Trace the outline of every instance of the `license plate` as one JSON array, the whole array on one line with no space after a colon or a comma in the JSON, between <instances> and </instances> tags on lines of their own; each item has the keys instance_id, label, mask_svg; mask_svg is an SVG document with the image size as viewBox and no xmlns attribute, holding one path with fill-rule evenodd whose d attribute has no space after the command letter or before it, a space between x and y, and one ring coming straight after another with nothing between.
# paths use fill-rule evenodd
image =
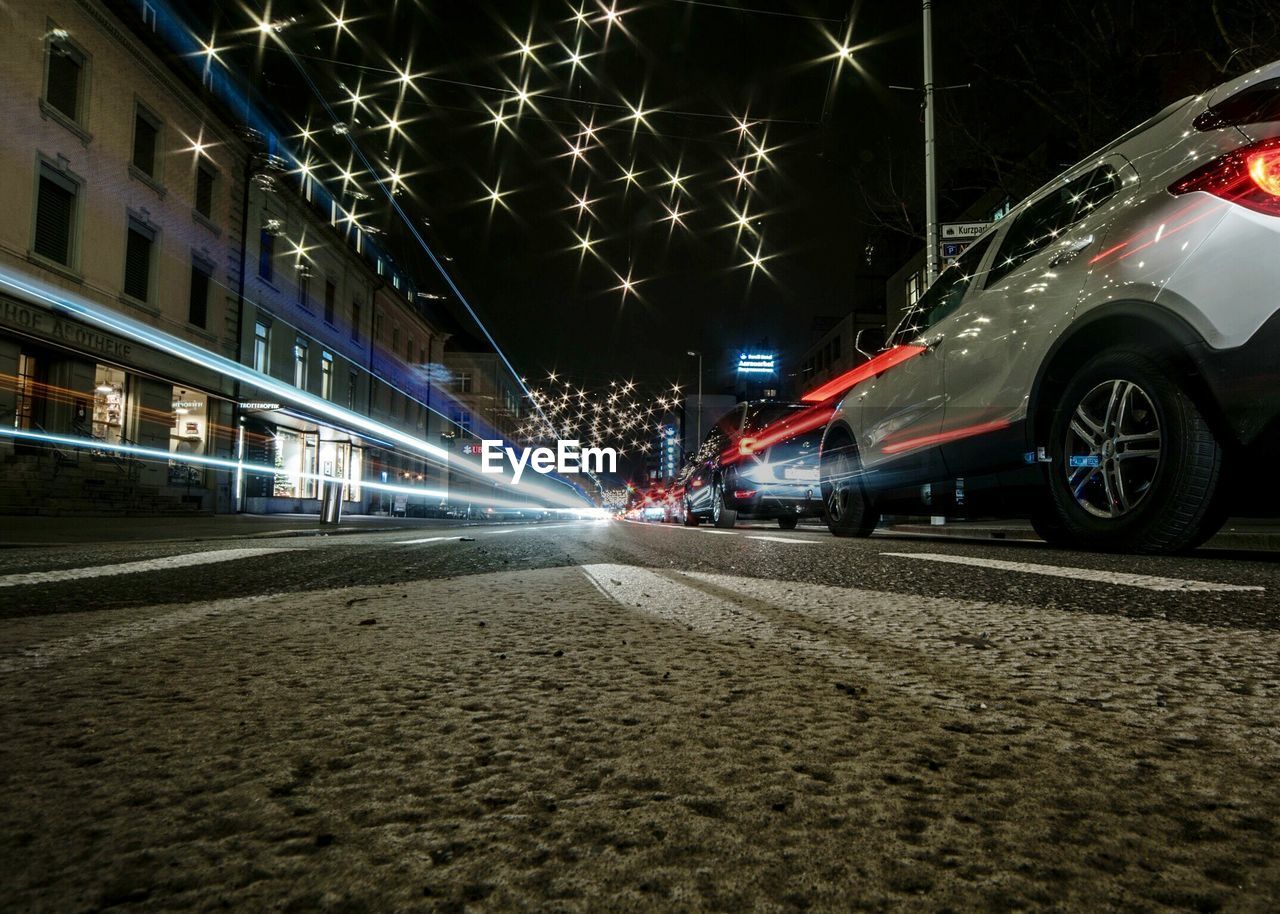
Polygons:
<instances>
[{"instance_id":1,"label":"license plate","mask_svg":"<svg viewBox=\"0 0 1280 914\"><path fill-rule=\"evenodd\" d=\"M783 474L785 479L804 481L818 481L819 477L819 473L818 469L792 468L785 468Z\"/></svg>"}]
</instances>

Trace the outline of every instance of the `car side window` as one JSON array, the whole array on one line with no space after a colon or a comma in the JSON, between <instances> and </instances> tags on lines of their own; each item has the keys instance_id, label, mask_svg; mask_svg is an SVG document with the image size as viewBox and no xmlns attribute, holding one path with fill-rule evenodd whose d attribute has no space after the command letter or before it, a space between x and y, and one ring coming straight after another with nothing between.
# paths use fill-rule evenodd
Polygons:
<instances>
[{"instance_id":1,"label":"car side window","mask_svg":"<svg viewBox=\"0 0 1280 914\"><path fill-rule=\"evenodd\" d=\"M1053 243L1064 231L1111 198L1119 188L1118 178L1112 166L1104 165L1055 189L1030 205L1017 216L999 248L986 281L987 289Z\"/></svg>"},{"instance_id":2,"label":"car side window","mask_svg":"<svg viewBox=\"0 0 1280 914\"><path fill-rule=\"evenodd\" d=\"M955 311L974 280L984 255L995 237L994 232L989 234L972 244L956 261L945 269L935 282L931 285L894 334L891 344L908 343Z\"/></svg>"}]
</instances>

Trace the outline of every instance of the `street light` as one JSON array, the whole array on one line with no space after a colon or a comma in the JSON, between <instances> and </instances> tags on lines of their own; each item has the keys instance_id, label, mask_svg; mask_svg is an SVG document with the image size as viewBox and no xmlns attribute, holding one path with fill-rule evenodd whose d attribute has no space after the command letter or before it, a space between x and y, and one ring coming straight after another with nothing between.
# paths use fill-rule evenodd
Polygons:
<instances>
[{"instance_id":1,"label":"street light","mask_svg":"<svg viewBox=\"0 0 1280 914\"><path fill-rule=\"evenodd\" d=\"M700 447L701 441L702 413L702 401L703 397L702 390L702 353L698 351L686 351L686 356L698 358L698 393L697 416L697 428L695 442L695 448Z\"/></svg>"}]
</instances>

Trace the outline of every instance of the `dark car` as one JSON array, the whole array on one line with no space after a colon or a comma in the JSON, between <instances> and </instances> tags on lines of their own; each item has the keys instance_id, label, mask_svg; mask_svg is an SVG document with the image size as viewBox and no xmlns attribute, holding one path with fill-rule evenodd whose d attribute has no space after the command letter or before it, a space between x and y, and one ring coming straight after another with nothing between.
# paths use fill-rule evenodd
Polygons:
<instances>
[{"instance_id":1,"label":"dark car","mask_svg":"<svg viewBox=\"0 0 1280 914\"><path fill-rule=\"evenodd\" d=\"M815 416L815 408L810 404L758 401L739 404L715 424L676 481L684 489L683 523L694 527L706 518L719 527L733 527L739 519L776 519L782 529L793 529L802 517L821 517L819 446L824 416Z\"/></svg>"}]
</instances>

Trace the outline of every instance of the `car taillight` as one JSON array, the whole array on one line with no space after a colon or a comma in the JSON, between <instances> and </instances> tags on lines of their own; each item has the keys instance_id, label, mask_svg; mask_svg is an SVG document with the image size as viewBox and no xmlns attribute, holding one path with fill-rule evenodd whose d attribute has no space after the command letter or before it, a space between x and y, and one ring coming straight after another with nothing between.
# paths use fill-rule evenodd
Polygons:
<instances>
[{"instance_id":1,"label":"car taillight","mask_svg":"<svg viewBox=\"0 0 1280 914\"><path fill-rule=\"evenodd\" d=\"M1232 151L1197 169L1169 187L1169 192L1176 195L1197 191L1203 191L1262 213L1280 216L1280 138L1270 138Z\"/></svg>"}]
</instances>

